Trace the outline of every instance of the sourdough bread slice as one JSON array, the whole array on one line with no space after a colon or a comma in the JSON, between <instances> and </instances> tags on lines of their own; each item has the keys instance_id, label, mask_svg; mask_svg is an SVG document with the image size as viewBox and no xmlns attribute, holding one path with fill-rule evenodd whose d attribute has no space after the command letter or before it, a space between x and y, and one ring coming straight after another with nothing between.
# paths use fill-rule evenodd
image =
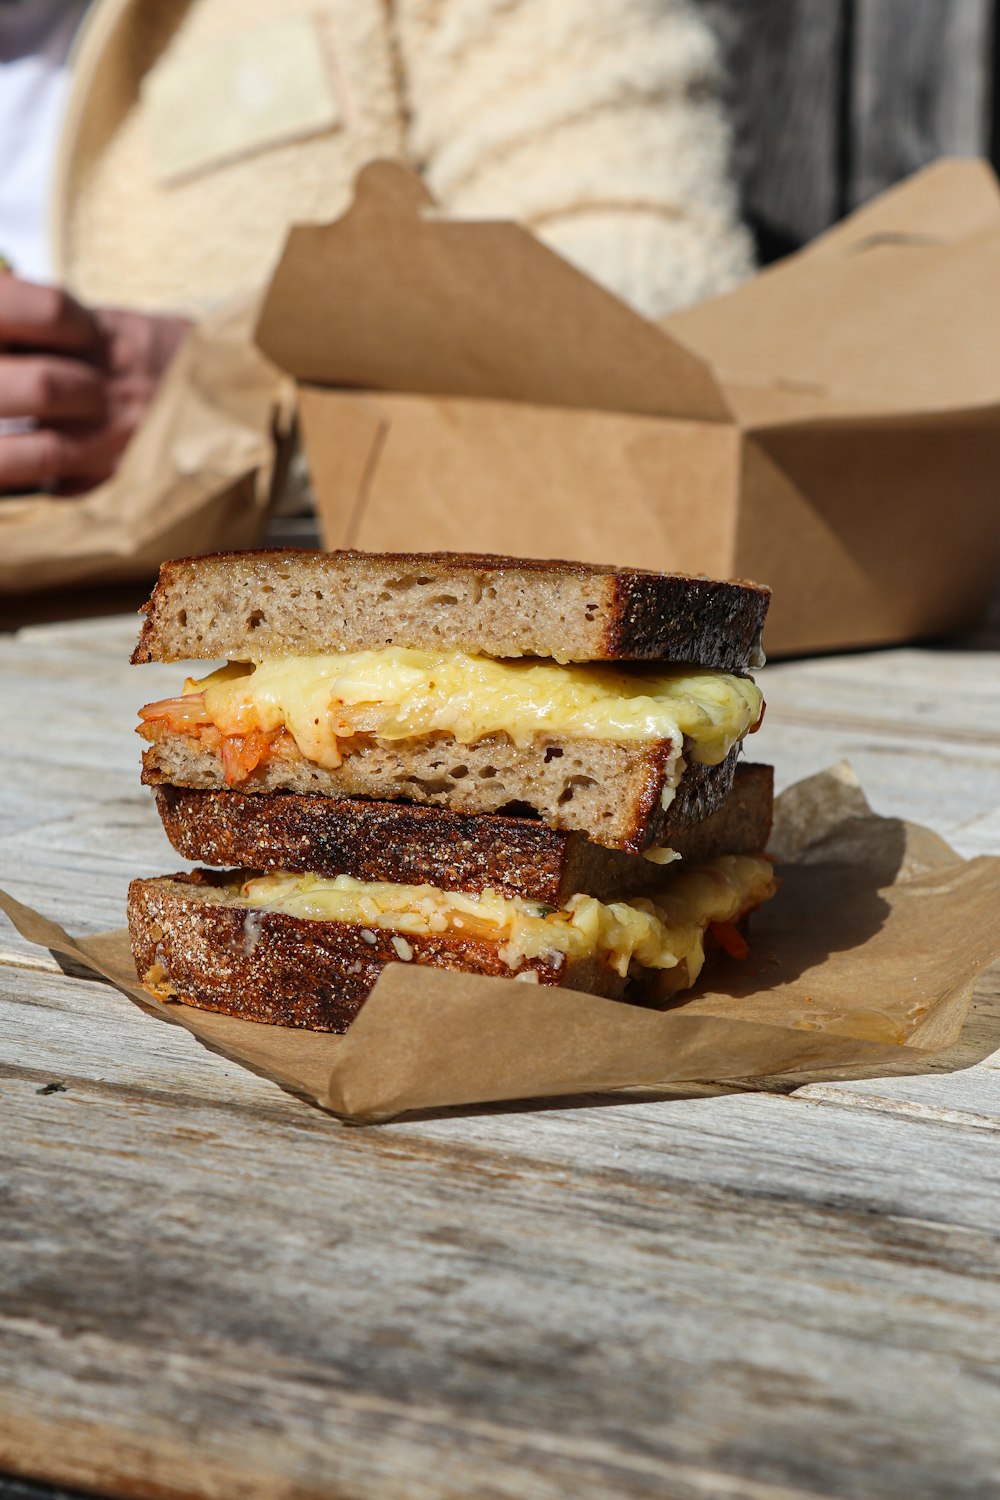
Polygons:
<instances>
[{"instance_id":1,"label":"sourdough bread slice","mask_svg":"<svg viewBox=\"0 0 1000 1500\"><path fill-rule=\"evenodd\" d=\"M637 854L651 844L668 842L674 831L700 821L719 807L731 789L740 747L735 747L721 764L711 767L693 762L684 771L672 799L664 791L678 748L670 741L549 740L541 737L530 747L517 746L504 735L494 735L465 746L446 736L386 741L373 737L346 756L337 769L326 769L303 757L292 742L281 756L268 759L240 783L240 790L255 794L282 791L409 802L471 814L507 811L534 813L551 828L582 833L599 844ZM192 736L176 733L154 721L140 730L152 743L143 756L143 782L222 791L226 785L222 759Z\"/></svg>"},{"instance_id":2,"label":"sourdough bread slice","mask_svg":"<svg viewBox=\"0 0 1000 1500\"><path fill-rule=\"evenodd\" d=\"M242 905L224 886L235 877L223 872L196 871L191 874L132 881L128 895L128 926L137 969L142 985L159 998L264 1023L343 1033L360 1009L386 963L403 962L509 978L532 973L536 984L562 985L612 997L622 994L626 981L600 960L567 961L562 954L523 960L515 971L505 962L498 944L452 932L405 935L385 928L335 921L310 920Z\"/></svg>"},{"instance_id":3,"label":"sourdough bread slice","mask_svg":"<svg viewBox=\"0 0 1000 1500\"><path fill-rule=\"evenodd\" d=\"M663 883L665 867L641 856L599 847L580 834L555 831L537 819L499 814L465 815L435 807L287 792L267 796L162 785L156 788L157 807L170 843L185 858L208 865L297 872L408 884L429 883L446 890L494 891L560 905L578 891L604 900L647 893ZM757 853L766 846L771 824L773 775L769 766L739 763L731 793L713 815L671 835L671 846L689 864L727 853Z\"/></svg>"},{"instance_id":4,"label":"sourdough bread slice","mask_svg":"<svg viewBox=\"0 0 1000 1500\"><path fill-rule=\"evenodd\" d=\"M554 561L443 553L369 554L358 552L256 551L182 559L163 563L132 662L227 658L231 660L379 649L391 645L430 650L445 649L497 657L540 656L564 662L615 660L686 662L737 673L759 663L760 636L771 593L757 584Z\"/></svg>"},{"instance_id":5,"label":"sourdough bread slice","mask_svg":"<svg viewBox=\"0 0 1000 1500\"><path fill-rule=\"evenodd\" d=\"M251 872L205 872L132 882L128 899L129 928L137 969L144 986L159 997L271 1024L341 1031L349 1025L386 964L398 962L515 979L650 1004L663 1004L693 981L716 940L733 952L734 925L774 893L775 881L766 860L734 858L700 866L665 881L652 904L602 906L582 895L559 912L522 903L512 912L501 898L449 895L439 890L330 882L292 875L255 877Z\"/></svg>"}]
</instances>

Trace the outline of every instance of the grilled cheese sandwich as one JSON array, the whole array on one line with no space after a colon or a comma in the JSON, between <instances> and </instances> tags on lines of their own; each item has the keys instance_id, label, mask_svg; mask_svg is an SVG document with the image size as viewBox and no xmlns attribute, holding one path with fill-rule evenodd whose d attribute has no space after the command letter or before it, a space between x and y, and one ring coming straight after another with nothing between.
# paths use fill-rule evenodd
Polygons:
<instances>
[{"instance_id":1,"label":"grilled cheese sandwich","mask_svg":"<svg viewBox=\"0 0 1000 1500\"><path fill-rule=\"evenodd\" d=\"M749 585L513 559L271 554L231 555L165 565L134 659L230 659L222 668L188 678L179 694L141 709L145 781L157 787L159 808L172 841L188 858L236 867L132 883L129 915L137 966L152 992L259 1021L343 1031L389 961L437 966L653 1002L694 981L713 943L735 956L746 949L737 925L776 889L771 866L760 854L771 821L769 768L752 768L729 803L740 745L761 721L764 698L745 670L755 660L768 591Z\"/></svg>"}]
</instances>

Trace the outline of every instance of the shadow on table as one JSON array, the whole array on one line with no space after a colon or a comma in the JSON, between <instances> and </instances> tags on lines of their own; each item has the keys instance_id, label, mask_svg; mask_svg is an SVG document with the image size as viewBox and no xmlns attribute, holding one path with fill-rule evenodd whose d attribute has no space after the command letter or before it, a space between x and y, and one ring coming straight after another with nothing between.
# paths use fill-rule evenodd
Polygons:
<instances>
[{"instance_id":1,"label":"shadow on table","mask_svg":"<svg viewBox=\"0 0 1000 1500\"><path fill-rule=\"evenodd\" d=\"M785 986L820 966L833 955L858 949L883 927L891 909L882 893L899 869L906 841L902 823L891 832L900 840L892 852L893 867L890 875L888 862L882 867L859 868L855 866L824 864L777 868L782 884L776 897L751 917L751 958L739 961L717 956L696 985L675 999L670 1008L692 1007L708 992L741 1000Z\"/></svg>"},{"instance_id":2,"label":"shadow on table","mask_svg":"<svg viewBox=\"0 0 1000 1500\"><path fill-rule=\"evenodd\" d=\"M776 896L755 912L750 919L751 956L744 960L733 960L716 953L696 985L676 997L661 1008L701 1013L703 997L711 996L713 1012L719 996L744 1004L790 984L824 964L832 955L850 953L869 941L884 925L891 909L884 893L896 882L908 848L908 831L901 819L877 819L878 839L865 838L863 856L844 851L845 834L838 829L839 857L825 859L823 844L814 845L803 862L775 867L781 885ZM858 829L869 829L872 819L857 819Z\"/></svg>"}]
</instances>

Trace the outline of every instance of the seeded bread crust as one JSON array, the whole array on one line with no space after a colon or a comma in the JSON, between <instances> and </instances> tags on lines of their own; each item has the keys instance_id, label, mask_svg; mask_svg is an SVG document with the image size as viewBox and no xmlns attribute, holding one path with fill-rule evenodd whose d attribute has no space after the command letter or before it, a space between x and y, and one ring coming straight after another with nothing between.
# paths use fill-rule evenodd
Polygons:
<instances>
[{"instance_id":1,"label":"seeded bread crust","mask_svg":"<svg viewBox=\"0 0 1000 1500\"><path fill-rule=\"evenodd\" d=\"M581 832L596 843L634 854L715 812L732 788L739 746L716 768L690 763L668 808L662 806L662 790L675 753L672 742L563 741L542 739L526 749L497 734L465 747L446 736L396 741L368 740L364 748L347 755L338 769L324 769L293 751L288 758L269 759L239 787L250 794L284 791L407 802L447 808L459 813L534 812L551 828ZM154 741L143 757L143 782L222 791L226 785L221 758L191 737L174 733L154 722L141 730Z\"/></svg>"},{"instance_id":2,"label":"seeded bread crust","mask_svg":"<svg viewBox=\"0 0 1000 1500\"><path fill-rule=\"evenodd\" d=\"M771 591L757 584L545 560L446 553L383 554L275 550L225 553L165 562L148 604L133 662L228 658L234 660L399 646L418 649L452 649L497 657L538 656L564 661L628 660L685 662L738 673L759 663L759 643Z\"/></svg>"},{"instance_id":3,"label":"seeded bread crust","mask_svg":"<svg viewBox=\"0 0 1000 1500\"><path fill-rule=\"evenodd\" d=\"M579 833L556 832L537 819L498 814L473 816L405 803L336 798L279 791L269 796L162 785L156 788L157 809L170 842L182 857L207 865L311 873L329 878L343 873L360 880L433 885L441 889L479 892L489 889L558 906L580 891L604 900L649 893L662 883L665 868L640 856L597 847ZM690 864L723 854L755 854L765 847L770 833L774 774L768 765L738 764L732 791L714 815L671 836L672 847Z\"/></svg>"},{"instance_id":4,"label":"seeded bread crust","mask_svg":"<svg viewBox=\"0 0 1000 1500\"><path fill-rule=\"evenodd\" d=\"M567 962L562 955L525 960L514 971L502 960L497 944L453 934L404 934L342 922L313 920L242 906L220 886L236 877L231 872L199 872L131 882L128 895L128 925L137 970L144 987L159 998L273 1025L343 1033L358 1013L386 963L401 962L510 978L516 973L533 972L539 984L570 987L612 997L621 996L626 982L602 962Z\"/></svg>"}]
</instances>

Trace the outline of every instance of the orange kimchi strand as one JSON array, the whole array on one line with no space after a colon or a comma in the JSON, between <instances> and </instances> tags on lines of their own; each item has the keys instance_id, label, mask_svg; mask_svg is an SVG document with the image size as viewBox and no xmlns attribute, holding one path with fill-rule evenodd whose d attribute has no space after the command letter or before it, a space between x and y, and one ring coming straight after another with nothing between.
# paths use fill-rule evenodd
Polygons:
<instances>
[{"instance_id":1,"label":"orange kimchi strand","mask_svg":"<svg viewBox=\"0 0 1000 1500\"><path fill-rule=\"evenodd\" d=\"M271 758L276 743L283 733L282 729L267 731L255 729L244 735L221 735L220 751L226 783L229 787L244 781L263 763Z\"/></svg>"},{"instance_id":2,"label":"orange kimchi strand","mask_svg":"<svg viewBox=\"0 0 1000 1500\"><path fill-rule=\"evenodd\" d=\"M177 732L182 732L197 726L210 724L211 720L205 706L204 693L198 693L160 700L146 705L139 710L139 716L143 723L160 723Z\"/></svg>"},{"instance_id":3,"label":"orange kimchi strand","mask_svg":"<svg viewBox=\"0 0 1000 1500\"><path fill-rule=\"evenodd\" d=\"M242 732L222 729L207 712L203 692L156 701L140 709L138 732L146 741L155 742L171 734L183 736L194 742L202 751L218 755L222 761L225 780L229 787L243 782L262 765L273 760L298 760L301 754L294 738L285 725L267 731L257 726ZM351 739L342 741L338 735L331 745L331 765L341 764L341 747L351 750L361 749L366 737L353 734Z\"/></svg>"},{"instance_id":4,"label":"orange kimchi strand","mask_svg":"<svg viewBox=\"0 0 1000 1500\"><path fill-rule=\"evenodd\" d=\"M759 714L755 722L747 731L748 735L758 732L764 722L767 706L766 701L762 700Z\"/></svg>"},{"instance_id":5,"label":"orange kimchi strand","mask_svg":"<svg viewBox=\"0 0 1000 1500\"><path fill-rule=\"evenodd\" d=\"M741 960L747 958L749 951L749 946L745 938L733 922L721 921L714 921L709 924L709 931L712 937L721 949L731 958Z\"/></svg>"}]
</instances>

